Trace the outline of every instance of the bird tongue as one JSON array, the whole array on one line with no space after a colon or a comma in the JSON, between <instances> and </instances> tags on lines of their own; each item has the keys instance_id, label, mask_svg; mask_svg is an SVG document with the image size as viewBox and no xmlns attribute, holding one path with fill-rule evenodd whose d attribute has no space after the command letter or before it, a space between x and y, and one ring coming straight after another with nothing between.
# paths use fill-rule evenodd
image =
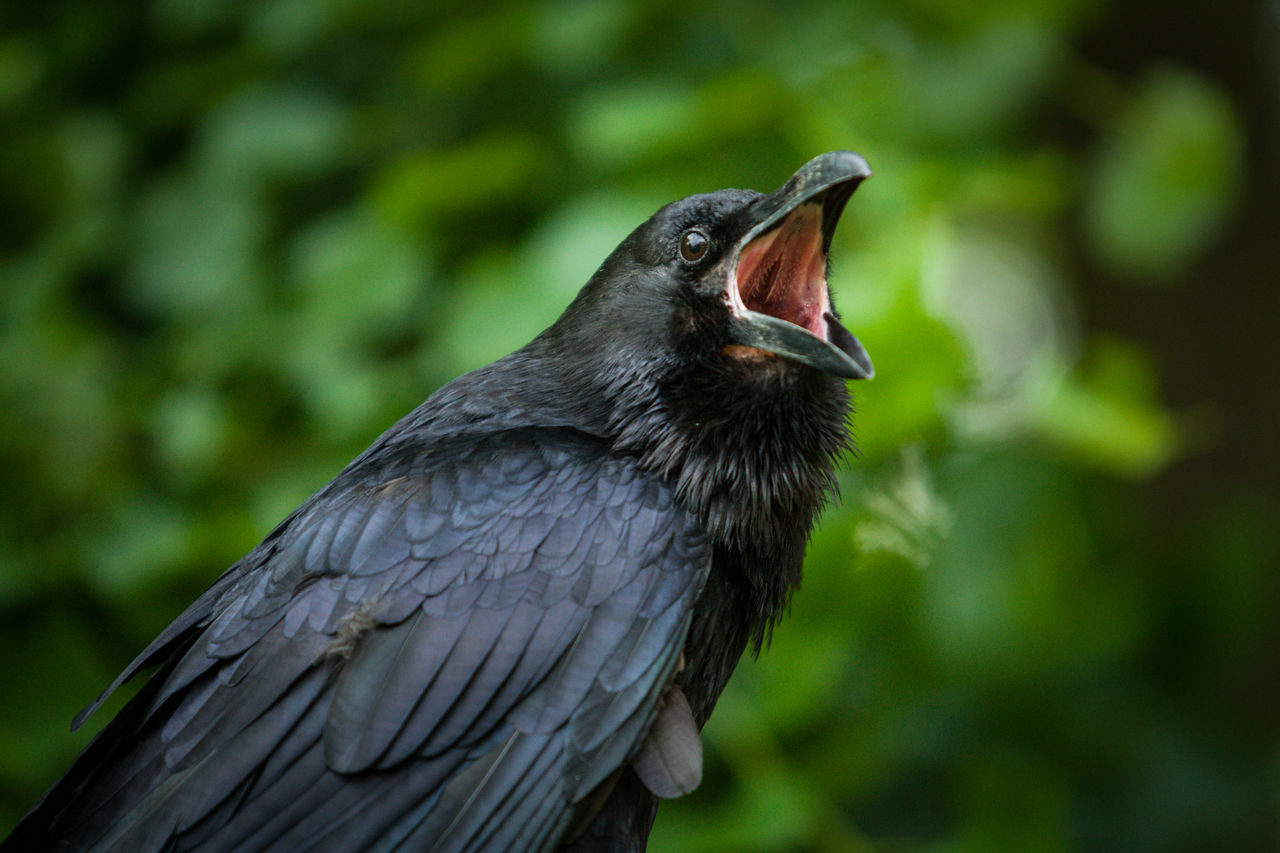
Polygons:
<instances>
[{"instance_id":1,"label":"bird tongue","mask_svg":"<svg viewBox=\"0 0 1280 853\"><path fill-rule=\"evenodd\" d=\"M823 250L822 207L818 202L809 202L799 206L776 228L750 242L740 254L737 266L737 287L745 308L781 319L805 329L819 338L827 339L824 317L830 310L826 280L826 256Z\"/></svg>"}]
</instances>

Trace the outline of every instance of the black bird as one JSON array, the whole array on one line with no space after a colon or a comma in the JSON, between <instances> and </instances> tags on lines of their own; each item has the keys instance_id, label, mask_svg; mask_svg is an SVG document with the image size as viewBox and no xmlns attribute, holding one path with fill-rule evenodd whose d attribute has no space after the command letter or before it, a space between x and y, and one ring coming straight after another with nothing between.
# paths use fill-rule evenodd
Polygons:
<instances>
[{"instance_id":1,"label":"black bird","mask_svg":"<svg viewBox=\"0 0 1280 853\"><path fill-rule=\"evenodd\" d=\"M694 789L701 776L700 729L746 646L760 647L799 581L806 538L833 486L833 461L847 444L848 395L843 379L872 376L866 351L836 319L826 284L827 253L837 218L869 168L857 154L835 151L810 161L772 195L734 189L693 196L663 207L615 249L556 323L525 347L444 387L400 421L278 526L150 644L75 722L78 726L117 686L149 666L160 668L15 829L3 850L222 851L392 851L642 850L660 798Z\"/></svg>"}]
</instances>

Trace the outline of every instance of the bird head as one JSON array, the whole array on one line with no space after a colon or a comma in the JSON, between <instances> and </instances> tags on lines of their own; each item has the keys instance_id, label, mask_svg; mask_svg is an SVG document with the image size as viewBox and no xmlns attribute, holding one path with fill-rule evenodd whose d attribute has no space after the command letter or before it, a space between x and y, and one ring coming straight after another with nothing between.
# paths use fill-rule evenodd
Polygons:
<instances>
[{"instance_id":1,"label":"bird head","mask_svg":"<svg viewBox=\"0 0 1280 853\"><path fill-rule=\"evenodd\" d=\"M839 150L813 158L771 194L732 189L691 196L666 205L628 236L604 263L557 326L572 333L576 346L597 351L598 363L643 364L660 353L698 371L717 366L740 372L789 372L802 368L849 379L872 378L873 366L862 344L839 322L827 285L828 255L835 226L854 189L872 173L860 155Z\"/></svg>"}]
</instances>

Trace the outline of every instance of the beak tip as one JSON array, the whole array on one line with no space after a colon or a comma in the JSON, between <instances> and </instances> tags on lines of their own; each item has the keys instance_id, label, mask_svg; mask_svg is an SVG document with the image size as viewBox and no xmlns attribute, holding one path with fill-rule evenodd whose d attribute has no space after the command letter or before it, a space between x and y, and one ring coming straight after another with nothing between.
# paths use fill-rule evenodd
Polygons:
<instances>
[{"instance_id":1,"label":"beak tip","mask_svg":"<svg viewBox=\"0 0 1280 853\"><path fill-rule=\"evenodd\" d=\"M861 180L871 177L873 173L865 159L855 152L847 150L837 150L817 156L800 169L798 173L810 173L819 179Z\"/></svg>"},{"instance_id":2,"label":"beak tip","mask_svg":"<svg viewBox=\"0 0 1280 853\"><path fill-rule=\"evenodd\" d=\"M851 361L852 365L844 374L846 378L857 381L874 379L875 375L874 368L869 361L864 362Z\"/></svg>"}]
</instances>

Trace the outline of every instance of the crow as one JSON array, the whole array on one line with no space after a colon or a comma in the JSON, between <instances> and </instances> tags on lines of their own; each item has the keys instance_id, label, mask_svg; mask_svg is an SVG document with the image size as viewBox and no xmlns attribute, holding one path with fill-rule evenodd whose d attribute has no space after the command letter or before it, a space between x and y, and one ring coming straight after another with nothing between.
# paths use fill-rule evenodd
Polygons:
<instances>
[{"instance_id":1,"label":"crow","mask_svg":"<svg viewBox=\"0 0 1280 853\"><path fill-rule=\"evenodd\" d=\"M2 850L189 851L643 851L659 799L688 794L701 779L700 730L745 649L759 650L798 585L807 535L834 488L833 467L849 441L847 379L870 378L873 368L863 346L838 321L825 283L831 235L850 194L870 172L863 158L844 150L816 157L771 194L732 189L688 197L661 208L613 251L557 321L524 348L446 385L392 427L225 573L141 653L73 725L78 726L121 684L150 666L157 671L17 826Z\"/></svg>"}]
</instances>

